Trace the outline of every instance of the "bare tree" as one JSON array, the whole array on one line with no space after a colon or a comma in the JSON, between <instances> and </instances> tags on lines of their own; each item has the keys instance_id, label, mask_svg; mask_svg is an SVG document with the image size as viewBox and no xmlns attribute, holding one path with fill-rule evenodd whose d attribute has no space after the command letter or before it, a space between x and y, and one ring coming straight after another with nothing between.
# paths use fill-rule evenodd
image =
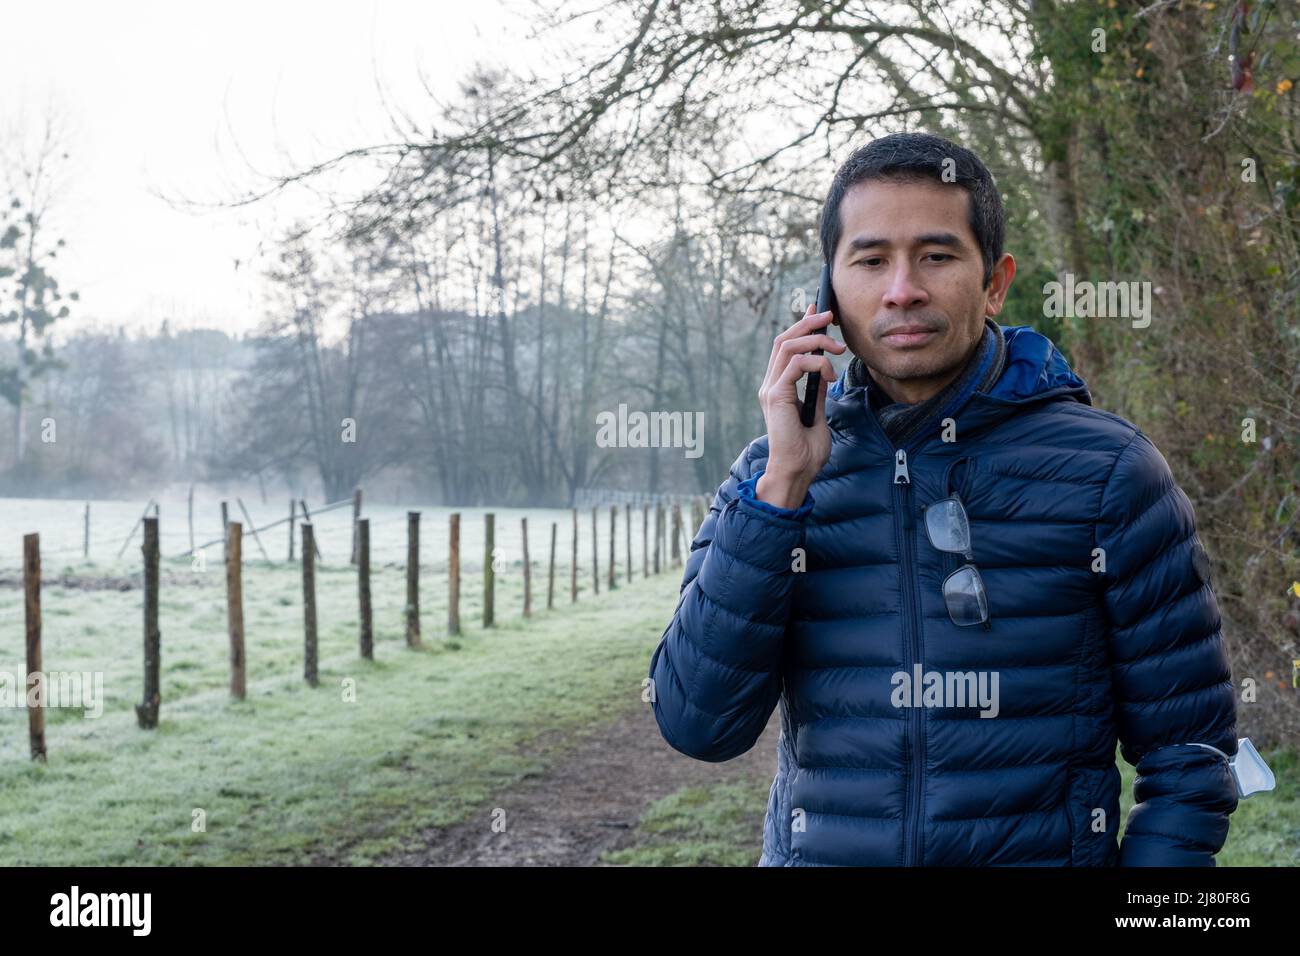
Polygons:
<instances>
[{"instance_id":1,"label":"bare tree","mask_svg":"<svg viewBox=\"0 0 1300 956\"><path fill-rule=\"evenodd\" d=\"M32 145L21 129L12 136L13 146L1 163L10 180L5 210L0 210L0 295L12 304L7 310L0 306L0 325L15 325L17 334L14 366L0 368L0 391L14 408L13 454L15 466L23 463L26 442L24 408L30 382L55 364L51 344L47 339L38 353L32 346L35 339L42 338L51 323L70 314L50 265L66 242L50 234L50 215L63 188L60 167L68 158L64 141L67 136L61 116L52 107L44 114L41 131ZM65 298L76 302L79 293L72 291Z\"/></svg>"}]
</instances>

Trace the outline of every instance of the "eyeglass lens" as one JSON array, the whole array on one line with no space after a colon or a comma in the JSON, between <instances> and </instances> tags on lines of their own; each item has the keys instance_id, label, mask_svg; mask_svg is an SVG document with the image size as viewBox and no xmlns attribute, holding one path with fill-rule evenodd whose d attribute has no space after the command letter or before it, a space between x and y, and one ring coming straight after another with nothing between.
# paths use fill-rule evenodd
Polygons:
<instances>
[{"instance_id":1,"label":"eyeglass lens","mask_svg":"<svg viewBox=\"0 0 1300 956\"><path fill-rule=\"evenodd\" d=\"M942 551L966 554L971 550L969 523L963 506L957 498L950 497L930 505L925 511L925 520L927 532L933 546Z\"/></svg>"},{"instance_id":2,"label":"eyeglass lens","mask_svg":"<svg viewBox=\"0 0 1300 956\"><path fill-rule=\"evenodd\" d=\"M978 570L972 565L966 565L956 570L945 579L943 586L943 592L948 612L953 623L959 626L981 625L988 617L987 596Z\"/></svg>"}]
</instances>

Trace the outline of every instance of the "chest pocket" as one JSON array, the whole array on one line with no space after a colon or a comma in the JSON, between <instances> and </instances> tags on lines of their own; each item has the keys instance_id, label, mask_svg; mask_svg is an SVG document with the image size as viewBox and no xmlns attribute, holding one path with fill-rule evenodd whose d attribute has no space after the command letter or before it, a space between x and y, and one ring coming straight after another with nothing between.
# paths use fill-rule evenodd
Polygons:
<instances>
[{"instance_id":1,"label":"chest pocket","mask_svg":"<svg viewBox=\"0 0 1300 956\"><path fill-rule=\"evenodd\" d=\"M966 504L970 499L971 483L975 474L980 470L979 460L972 456L964 455L956 458L946 466L944 476L945 489L947 494L957 493Z\"/></svg>"},{"instance_id":2,"label":"chest pocket","mask_svg":"<svg viewBox=\"0 0 1300 956\"><path fill-rule=\"evenodd\" d=\"M979 467L978 459L968 455L955 458L944 468L942 488L945 496L957 495L961 500L969 518L973 520L970 508L972 482ZM943 559L945 575L955 570L965 562L965 558L959 554L944 551ZM972 547L976 544L972 534Z\"/></svg>"}]
</instances>

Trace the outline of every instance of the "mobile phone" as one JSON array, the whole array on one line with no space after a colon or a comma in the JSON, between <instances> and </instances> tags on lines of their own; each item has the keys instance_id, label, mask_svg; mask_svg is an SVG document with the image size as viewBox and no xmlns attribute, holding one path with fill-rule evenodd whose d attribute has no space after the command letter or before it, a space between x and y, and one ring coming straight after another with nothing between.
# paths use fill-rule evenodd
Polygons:
<instances>
[{"instance_id":1,"label":"mobile phone","mask_svg":"<svg viewBox=\"0 0 1300 956\"><path fill-rule=\"evenodd\" d=\"M824 263L820 275L815 312L820 313L829 309L832 313L832 322L826 326L827 332L838 317L838 309L831 281L830 263ZM806 427L810 427L814 424L817 400L821 379L819 371L808 372L800 415L802 424ZM820 355L825 353L822 348L816 348L811 354Z\"/></svg>"}]
</instances>

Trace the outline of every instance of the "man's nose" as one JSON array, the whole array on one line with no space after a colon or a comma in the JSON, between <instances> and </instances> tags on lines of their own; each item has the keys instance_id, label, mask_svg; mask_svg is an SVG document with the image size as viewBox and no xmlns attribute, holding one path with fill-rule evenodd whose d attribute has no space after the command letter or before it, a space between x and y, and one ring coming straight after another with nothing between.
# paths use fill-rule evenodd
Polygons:
<instances>
[{"instance_id":1,"label":"man's nose","mask_svg":"<svg viewBox=\"0 0 1300 956\"><path fill-rule=\"evenodd\" d=\"M929 300L928 293L916 282L911 263L904 261L898 263L892 270L882 303L885 307L905 309L927 305Z\"/></svg>"}]
</instances>

